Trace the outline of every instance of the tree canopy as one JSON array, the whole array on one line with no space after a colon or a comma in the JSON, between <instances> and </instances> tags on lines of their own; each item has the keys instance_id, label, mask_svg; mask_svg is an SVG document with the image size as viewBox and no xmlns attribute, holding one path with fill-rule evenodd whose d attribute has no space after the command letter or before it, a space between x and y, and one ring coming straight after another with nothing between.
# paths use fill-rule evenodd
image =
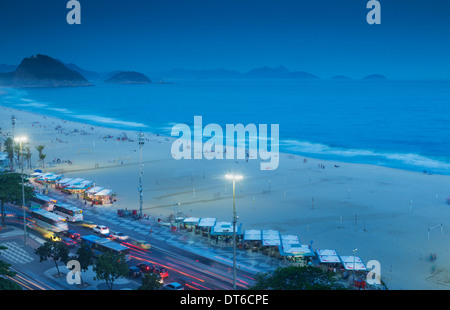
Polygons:
<instances>
[{"instance_id":1,"label":"tree canopy","mask_svg":"<svg viewBox=\"0 0 450 310\"><path fill-rule=\"evenodd\" d=\"M331 290L346 289L343 285L339 283L332 273L328 273L317 267L311 266L291 266L283 268L279 267L273 273L261 273L256 276L256 284L249 289L258 290L265 290L269 289L278 290Z\"/></svg>"},{"instance_id":2,"label":"tree canopy","mask_svg":"<svg viewBox=\"0 0 450 310\"><path fill-rule=\"evenodd\" d=\"M126 277L128 274L128 264L127 266L125 255L121 253L119 254L115 254L110 252L106 252L98 257L93 267L93 271L97 274L96 275L93 280L104 280L109 289L112 290L113 286L115 280L122 277Z\"/></svg>"},{"instance_id":3,"label":"tree canopy","mask_svg":"<svg viewBox=\"0 0 450 310\"><path fill-rule=\"evenodd\" d=\"M4 209L4 203L15 203L22 204L22 183L21 174L17 173L0 173L0 199L2 219L2 226L5 226ZM27 186L24 186L25 200L25 204L29 201L33 195L33 189Z\"/></svg>"}]
</instances>

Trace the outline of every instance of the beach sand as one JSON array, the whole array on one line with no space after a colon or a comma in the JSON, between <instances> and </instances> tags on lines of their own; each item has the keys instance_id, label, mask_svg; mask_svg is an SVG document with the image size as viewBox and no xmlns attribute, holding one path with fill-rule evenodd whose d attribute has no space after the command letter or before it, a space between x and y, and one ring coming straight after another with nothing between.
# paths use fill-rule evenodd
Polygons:
<instances>
[{"instance_id":1,"label":"beach sand","mask_svg":"<svg viewBox=\"0 0 450 310\"><path fill-rule=\"evenodd\" d=\"M450 206L445 202L450 193L450 176L433 175L363 164L353 164L321 160L300 156L281 153L278 170L261 172L259 159L243 160L174 160L171 155L172 138L146 132L143 150L144 173L143 182L143 213L155 218L167 218L177 211L184 216L215 217L219 221L232 222L232 183L224 178L225 173L237 171L245 177L236 184L236 210L243 229L273 229L285 234L298 235L302 244L312 244L313 249L335 249L339 255L352 256L354 248L363 261L378 260L381 265L381 277L390 289L450 289ZM0 125L2 132L11 131L11 115L16 116L15 136L26 135L30 140L33 169L39 168L37 145L45 145L45 171L63 173L65 177L79 177L95 181L96 185L112 189L117 193L117 202L109 208L139 209L139 157L138 132L107 128L68 121L0 106ZM437 253L437 259L433 263L428 261L429 253ZM48 163L57 158L73 163ZM117 141L117 136L127 134L128 140ZM443 224L442 229L438 227L428 232L428 228Z\"/></svg>"}]
</instances>

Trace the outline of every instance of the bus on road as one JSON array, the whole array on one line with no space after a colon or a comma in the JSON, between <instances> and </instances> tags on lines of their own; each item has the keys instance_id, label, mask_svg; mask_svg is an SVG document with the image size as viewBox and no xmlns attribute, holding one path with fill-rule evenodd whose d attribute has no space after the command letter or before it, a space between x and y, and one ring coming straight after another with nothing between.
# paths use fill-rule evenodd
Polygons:
<instances>
[{"instance_id":1,"label":"bus on road","mask_svg":"<svg viewBox=\"0 0 450 310\"><path fill-rule=\"evenodd\" d=\"M39 226L45 228L54 232L60 232L68 230L68 225L65 219L58 215L44 210L38 209L40 210L31 210L31 220L35 222Z\"/></svg>"},{"instance_id":2,"label":"bus on road","mask_svg":"<svg viewBox=\"0 0 450 310\"><path fill-rule=\"evenodd\" d=\"M89 246L91 249L94 257L98 257L102 254L107 252L111 252L115 254L124 254L126 261L130 261L130 249L116 242L112 241L108 239L93 235L88 235L86 236L82 236L82 242Z\"/></svg>"},{"instance_id":3,"label":"bus on road","mask_svg":"<svg viewBox=\"0 0 450 310\"><path fill-rule=\"evenodd\" d=\"M79 221L83 221L83 218L82 209L76 207L69 204L55 204L53 208L53 213L57 214L67 219L67 221L74 222Z\"/></svg>"}]
</instances>

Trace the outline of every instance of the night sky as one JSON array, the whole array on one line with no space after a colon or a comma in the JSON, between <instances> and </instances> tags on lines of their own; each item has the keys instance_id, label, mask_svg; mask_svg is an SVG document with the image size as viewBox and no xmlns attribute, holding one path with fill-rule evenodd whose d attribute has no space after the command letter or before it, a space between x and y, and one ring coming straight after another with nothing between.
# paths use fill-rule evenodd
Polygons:
<instances>
[{"instance_id":1,"label":"night sky","mask_svg":"<svg viewBox=\"0 0 450 310\"><path fill-rule=\"evenodd\" d=\"M211 69L222 68L244 72L256 67L283 65L292 71L306 71L325 78L340 74L358 78L374 73L382 74L395 79L450 79L450 1L432 0L427 1L381 0L381 25L369 25L366 21L368 0L225 0L81 0L81 25L70 25L66 23L67 0L0 0L0 64L18 64L23 58L39 53L48 55L68 63L72 62L85 69L101 72L116 70L134 70L151 74L157 72L178 68L191 69Z\"/></svg>"}]
</instances>

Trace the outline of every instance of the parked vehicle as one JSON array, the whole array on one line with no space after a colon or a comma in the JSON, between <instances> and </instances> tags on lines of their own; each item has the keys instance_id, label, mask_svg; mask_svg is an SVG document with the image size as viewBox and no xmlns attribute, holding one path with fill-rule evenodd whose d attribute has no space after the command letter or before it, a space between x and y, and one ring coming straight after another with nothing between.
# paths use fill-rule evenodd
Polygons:
<instances>
[{"instance_id":1,"label":"parked vehicle","mask_svg":"<svg viewBox=\"0 0 450 310\"><path fill-rule=\"evenodd\" d=\"M163 290L184 290L184 287L180 284L176 282L172 282L172 283L167 284L162 287Z\"/></svg>"}]
</instances>

